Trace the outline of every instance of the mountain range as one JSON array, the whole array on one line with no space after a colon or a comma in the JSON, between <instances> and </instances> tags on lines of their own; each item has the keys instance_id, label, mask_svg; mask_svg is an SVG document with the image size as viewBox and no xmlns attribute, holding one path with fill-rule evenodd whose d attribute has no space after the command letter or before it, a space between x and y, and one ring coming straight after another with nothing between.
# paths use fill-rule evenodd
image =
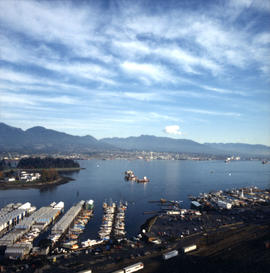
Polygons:
<instances>
[{"instance_id":1,"label":"mountain range","mask_svg":"<svg viewBox=\"0 0 270 273\"><path fill-rule=\"evenodd\" d=\"M22 129L9 126L3 123L0 123L0 151L19 152L42 152L46 153L65 152L91 152L107 150L114 150L115 148L108 144L104 142L99 141L93 137L88 135L86 136L75 136L42 127L38 126L29 129L24 131Z\"/></svg>"},{"instance_id":2,"label":"mountain range","mask_svg":"<svg viewBox=\"0 0 270 273\"><path fill-rule=\"evenodd\" d=\"M98 140L92 136L76 136L38 126L25 130L10 126L4 123L0 123L0 152L23 152L50 153L63 152L67 153L71 152L82 153L108 151L131 150L142 151L169 152L186 153L216 155L237 155L260 156L270 157L270 147L263 145L255 145L239 143L206 143L202 144L188 139L175 139L167 137L159 137L148 135L142 135L138 137L116 138L105 138Z\"/></svg>"}]
</instances>

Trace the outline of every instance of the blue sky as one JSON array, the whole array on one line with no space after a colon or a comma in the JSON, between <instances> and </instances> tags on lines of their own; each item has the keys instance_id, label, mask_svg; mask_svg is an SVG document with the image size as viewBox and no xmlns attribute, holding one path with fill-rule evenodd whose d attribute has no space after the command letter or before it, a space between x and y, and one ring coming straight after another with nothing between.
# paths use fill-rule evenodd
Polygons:
<instances>
[{"instance_id":1,"label":"blue sky","mask_svg":"<svg viewBox=\"0 0 270 273\"><path fill-rule=\"evenodd\" d=\"M58 1L26 1L0 0L0 119L7 124L25 129L38 125L76 135L90 134L97 138L116 136L123 137L147 134L192 139L199 142L233 142L256 143L270 145L270 0L196 1Z\"/></svg>"}]
</instances>

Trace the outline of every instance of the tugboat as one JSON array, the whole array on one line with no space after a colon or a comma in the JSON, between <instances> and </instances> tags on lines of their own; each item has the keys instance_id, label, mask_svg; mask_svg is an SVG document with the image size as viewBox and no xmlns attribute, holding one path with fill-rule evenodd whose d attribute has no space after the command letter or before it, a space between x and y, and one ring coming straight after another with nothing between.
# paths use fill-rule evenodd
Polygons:
<instances>
[{"instance_id":1,"label":"tugboat","mask_svg":"<svg viewBox=\"0 0 270 273\"><path fill-rule=\"evenodd\" d=\"M149 179L145 176L144 175L143 179L137 179L137 183L145 183L149 182Z\"/></svg>"},{"instance_id":2,"label":"tugboat","mask_svg":"<svg viewBox=\"0 0 270 273\"><path fill-rule=\"evenodd\" d=\"M145 183L149 182L149 179L145 176L141 179L140 179L136 176L135 175L133 171L129 170L127 171L125 171L125 179L128 181L134 181L138 183Z\"/></svg>"},{"instance_id":3,"label":"tugboat","mask_svg":"<svg viewBox=\"0 0 270 273\"><path fill-rule=\"evenodd\" d=\"M137 181L138 178L137 178L132 170L129 170L125 172L125 179L129 181Z\"/></svg>"}]
</instances>

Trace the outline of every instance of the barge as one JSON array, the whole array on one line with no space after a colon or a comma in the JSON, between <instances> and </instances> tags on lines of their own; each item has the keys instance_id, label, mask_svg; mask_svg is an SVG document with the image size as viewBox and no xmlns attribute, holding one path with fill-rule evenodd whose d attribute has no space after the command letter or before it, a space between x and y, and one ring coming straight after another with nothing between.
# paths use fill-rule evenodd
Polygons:
<instances>
[{"instance_id":1,"label":"barge","mask_svg":"<svg viewBox=\"0 0 270 273\"><path fill-rule=\"evenodd\" d=\"M142 179L140 179L136 176L135 175L133 171L132 170L128 170L126 171L125 172L125 179L128 181L133 181L139 183L146 183L150 181L145 175Z\"/></svg>"}]
</instances>

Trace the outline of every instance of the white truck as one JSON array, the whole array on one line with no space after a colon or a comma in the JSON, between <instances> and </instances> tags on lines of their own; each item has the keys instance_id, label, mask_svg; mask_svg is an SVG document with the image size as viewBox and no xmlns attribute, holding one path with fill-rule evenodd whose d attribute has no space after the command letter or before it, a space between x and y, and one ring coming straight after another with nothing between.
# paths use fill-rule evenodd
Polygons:
<instances>
[{"instance_id":1,"label":"white truck","mask_svg":"<svg viewBox=\"0 0 270 273\"><path fill-rule=\"evenodd\" d=\"M187 253L197 249L197 246L195 245L189 245L191 246L187 246L182 248L183 252L183 253Z\"/></svg>"},{"instance_id":2,"label":"white truck","mask_svg":"<svg viewBox=\"0 0 270 273\"><path fill-rule=\"evenodd\" d=\"M174 250L163 254L163 259L166 260L167 260L178 255L178 251L176 250Z\"/></svg>"},{"instance_id":3,"label":"white truck","mask_svg":"<svg viewBox=\"0 0 270 273\"><path fill-rule=\"evenodd\" d=\"M130 273L135 272L144 268L144 264L141 262L137 262L139 263L136 263L132 265L128 266L124 268L123 269L125 273Z\"/></svg>"}]
</instances>

